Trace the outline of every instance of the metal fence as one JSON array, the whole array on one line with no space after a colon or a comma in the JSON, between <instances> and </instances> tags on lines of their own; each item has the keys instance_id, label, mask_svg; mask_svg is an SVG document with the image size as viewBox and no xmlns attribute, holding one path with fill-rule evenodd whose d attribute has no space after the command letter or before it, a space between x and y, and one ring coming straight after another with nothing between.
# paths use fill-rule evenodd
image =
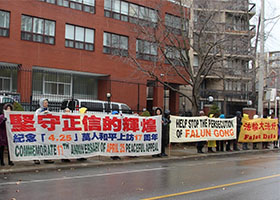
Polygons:
<instances>
[{"instance_id":1,"label":"metal fence","mask_svg":"<svg viewBox=\"0 0 280 200\"><path fill-rule=\"evenodd\" d=\"M136 82L132 82L120 80L112 80L108 77L97 76L91 73L75 72L71 71L47 69L38 67L32 67L32 69L24 69L19 66L0 66L0 95L13 97L18 102L19 102L25 111L35 111L39 106L39 99L43 97L49 99L49 109L52 111L60 111L62 102L65 99L76 99L99 100L123 103L127 104L134 112L139 112L142 108L146 106L146 84ZM105 94L110 93L112 97L109 100Z\"/></svg>"}]
</instances>

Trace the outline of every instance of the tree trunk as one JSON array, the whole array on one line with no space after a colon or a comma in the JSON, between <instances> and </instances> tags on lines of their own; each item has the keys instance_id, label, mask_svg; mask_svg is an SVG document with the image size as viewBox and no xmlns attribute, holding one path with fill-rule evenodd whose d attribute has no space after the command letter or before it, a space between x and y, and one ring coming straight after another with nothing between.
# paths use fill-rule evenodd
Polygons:
<instances>
[{"instance_id":1,"label":"tree trunk","mask_svg":"<svg viewBox=\"0 0 280 200\"><path fill-rule=\"evenodd\" d=\"M194 85L192 93L192 114L195 116L199 115L198 114L199 108L199 98L200 96L199 91L200 93L199 88L201 88Z\"/></svg>"}]
</instances>

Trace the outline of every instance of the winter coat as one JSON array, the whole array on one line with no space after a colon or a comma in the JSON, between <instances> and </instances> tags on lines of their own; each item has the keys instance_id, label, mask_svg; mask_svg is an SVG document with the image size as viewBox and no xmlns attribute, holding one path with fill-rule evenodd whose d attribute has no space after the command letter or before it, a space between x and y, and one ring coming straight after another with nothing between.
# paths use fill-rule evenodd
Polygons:
<instances>
[{"instance_id":1,"label":"winter coat","mask_svg":"<svg viewBox=\"0 0 280 200\"><path fill-rule=\"evenodd\" d=\"M6 127L5 121L6 121L3 113L2 115L1 113L0 118L0 146L7 146L8 144L7 138Z\"/></svg>"},{"instance_id":2,"label":"winter coat","mask_svg":"<svg viewBox=\"0 0 280 200\"><path fill-rule=\"evenodd\" d=\"M41 98L39 101L40 108L39 108L35 111L35 115L41 114L43 112L48 111L48 108L46 108L43 106L43 102L48 99L46 98Z\"/></svg>"},{"instance_id":3,"label":"winter coat","mask_svg":"<svg viewBox=\"0 0 280 200\"><path fill-rule=\"evenodd\" d=\"M162 118L162 143L163 145L167 145L169 142L169 125L171 122L169 118L163 117Z\"/></svg>"}]
</instances>

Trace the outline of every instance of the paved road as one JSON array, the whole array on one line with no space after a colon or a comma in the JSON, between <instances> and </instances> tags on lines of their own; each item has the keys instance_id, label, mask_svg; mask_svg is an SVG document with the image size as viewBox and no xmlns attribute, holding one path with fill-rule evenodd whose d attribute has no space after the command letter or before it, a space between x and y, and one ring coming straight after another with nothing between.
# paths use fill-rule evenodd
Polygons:
<instances>
[{"instance_id":1,"label":"paved road","mask_svg":"<svg viewBox=\"0 0 280 200\"><path fill-rule=\"evenodd\" d=\"M255 200L261 199L270 200L276 200L280 199L280 153L270 152L268 153L253 155L241 155L222 158L214 158L202 160L162 162L156 162L144 164L132 164L101 167L87 168L41 172L33 172L4 175L0 175L0 200L9 200L13 198L20 200L38 199L43 200L57 199L62 200L89 200L96 199L100 200L150 199L160 199L219 200L238 199Z\"/></svg>"}]
</instances>

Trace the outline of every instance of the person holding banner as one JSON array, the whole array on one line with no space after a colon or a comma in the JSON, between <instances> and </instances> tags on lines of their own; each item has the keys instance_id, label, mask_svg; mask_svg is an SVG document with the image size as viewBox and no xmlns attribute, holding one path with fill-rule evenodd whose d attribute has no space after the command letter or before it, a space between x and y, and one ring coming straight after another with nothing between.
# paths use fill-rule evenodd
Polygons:
<instances>
[{"instance_id":1,"label":"person holding banner","mask_svg":"<svg viewBox=\"0 0 280 200\"><path fill-rule=\"evenodd\" d=\"M203 150L202 150L205 144L205 141L201 141L197 142L197 153L204 153ZM205 115L204 111L200 111L199 114L199 116L205 116Z\"/></svg>"},{"instance_id":2,"label":"person holding banner","mask_svg":"<svg viewBox=\"0 0 280 200\"><path fill-rule=\"evenodd\" d=\"M208 153L215 153L212 148L215 147L213 148L217 147L216 142L215 140L212 140L208 141ZM209 117L209 118L213 118L214 116L214 114L210 114Z\"/></svg>"},{"instance_id":3,"label":"person holding banner","mask_svg":"<svg viewBox=\"0 0 280 200\"><path fill-rule=\"evenodd\" d=\"M0 115L0 156L1 166L3 166L5 165L4 160L4 154L5 146L8 147L7 135L6 128L6 119L3 112L3 114ZM14 110L12 104L8 103L3 106L3 110L10 111ZM10 159L9 153L9 149L7 147L8 151L8 161L9 165L13 166L14 164Z\"/></svg>"},{"instance_id":4,"label":"person holding banner","mask_svg":"<svg viewBox=\"0 0 280 200\"><path fill-rule=\"evenodd\" d=\"M169 124L171 123L170 118L170 112L169 110L165 110L164 115L162 118L162 139L161 152L161 156L169 156L165 153L165 149L166 145L169 143L168 139L169 141L168 135L169 137Z\"/></svg>"},{"instance_id":5,"label":"person holding banner","mask_svg":"<svg viewBox=\"0 0 280 200\"><path fill-rule=\"evenodd\" d=\"M242 123L242 116L240 111L238 111L236 112L237 122L237 136L233 143L233 150L236 151L240 151L240 149L238 147L238 139L240 134Z\"/></svg>"},{"instance_id":6,"label":"person holding banner","mask_svg":"<svg viewBox=\"0 0 280 200\"><path fill-rule=\"evenodd\" d=\"M46 98L41 98L39 101L40 108L38 108L35 112L35 113L36 119L38 115L41 114L47 114L49 113L48 106L48 99ZM44 163L51 164L55 162L52 160L44 160ZM40 164L40 161L38 160L34 160L34 164Z\"/></svg>"},{"instance_id":7,"label":"person holding banner","mask_svg":"<svg viewBox=\"0 0 280 200\"><path fill-rule=\"evenodd\" d=\"M158 107L155 109L155 116L158 115L162 115L162 109ZM152 157L161 157L161 154L155 154L157 155L152 155ZM160 138L162 138L161 143L163 143L163 136ZM163 146L163 145L164 144L160 145ZM163 120L162 123L163 125ZM161 150L162 152L162 149Z\"/></svg>"},{"instance_id":8,"label":"person holding banner","mask_svg":"<svg viewBox=\"0 0 280 200\"><path fill-rule=\"evenodd\" d=\"M246 143L243 143L242 146L242 150L249 150L247 141ZM242 123L243 125L243 120L249 120L249 115L247 114L243 114Z\"/></svg>"}]
</instances>

